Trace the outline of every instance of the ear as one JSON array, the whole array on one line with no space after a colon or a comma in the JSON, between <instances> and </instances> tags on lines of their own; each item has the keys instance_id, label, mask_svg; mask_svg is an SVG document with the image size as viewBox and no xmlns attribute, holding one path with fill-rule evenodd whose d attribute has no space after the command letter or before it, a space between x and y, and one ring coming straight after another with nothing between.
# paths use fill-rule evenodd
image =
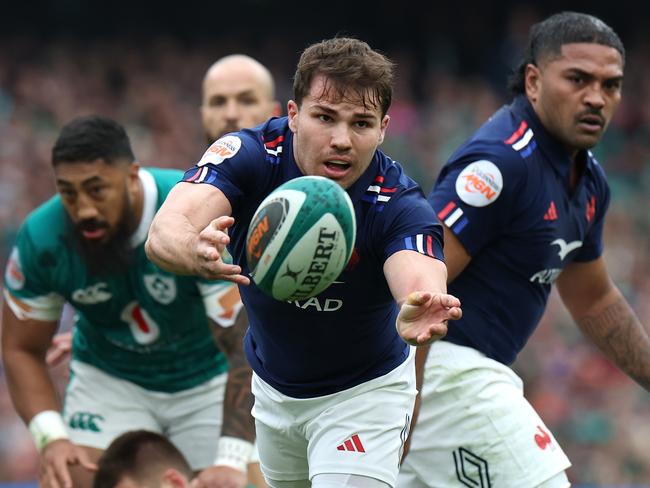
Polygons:
<instances>
[{"instance_id":1,"label":"ear","mask_svg":"<svg viewBox=\"0 0 650 488\"><path fill-rule=\"evenodd\" d=\"M530 63L525 67L524 78L525 88L526 94L531 102L532 103L536 103L541 87L541 72L538 66Z\"/></svg>"},{"instance_id":2,"label":"ear","mask_svg":"<svg viewBox=\"0 0 650 488\"><path fill-rule=\"evenodd\" d=\"M164 473L162 479L162 487L167 488L185 488L189 487L189 483L186 477L174 468L168 468Z\"/></svg>"},{"instance_id":3,"label":"ear","mask_svg":"<svg viewBox=\"0 0 650 488\"><path fill-rule=\"evenodd\" d=\"M378 144L379 145L383 143L385 137L385 133L390 121L390 116L386 115L385 115L382 120L380 126L380 135L379 139Z\"/></svg>"},{"instance_id":4,"label":"ear","mask_svg":"<svg viewBox=\"0 0 650 488\"><path fill-rule=\"evenodd\" d=\"M299 108L296 102L290 99L287 104L288 125L292 132L296 133L298 129L298 122L297 117L299 112Z\"/></svg>"}]
</instances>

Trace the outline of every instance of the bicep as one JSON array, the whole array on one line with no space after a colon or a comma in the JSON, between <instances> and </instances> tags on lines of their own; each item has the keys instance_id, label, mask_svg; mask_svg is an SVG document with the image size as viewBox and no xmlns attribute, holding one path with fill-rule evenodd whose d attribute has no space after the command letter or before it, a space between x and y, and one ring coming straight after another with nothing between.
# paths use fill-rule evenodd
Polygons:
<instances>
[{"instance_id":1,"label":"bicep","mask_svg":"<svg viewBox=\"0 0 650 488\"><path fill-rule=\"evenodd\" d=\"M576 321L583 317L588 315L617 299L620 293L613 283L607 271L604 260L602 256L595 260L586 262L574 262L568 265L559 276L556 284L561 298L568 310Z\"/></svg>"},{"instance_id":2,"label":"bicep","mask_svg":"<svg viewBox=\"0 0 650 488\"><path fill-rule=\"evenodd\" d=\"M444 247L445 261L447 268L448 278L448 282L451 282L464 270L471 260L471 257L463 245L458 238L448 227L443 225L444 231Z\"/></svg>"},{"instance_id":3,"label":"bicep","mask_svg":"<svg viewBox=\"0 0 650 488\"><path fill-rule=\"evenodd\" d=\"M2 317L2 346L3 354L6 358L12 351L21 351L44 356L58 327L58 321L43 321L31 319L21 319L16 316L5 300L3 304Z\"/></svg>"},{"instance_id":4,"label":"bicep","mask_svg":"<svg viewBox=\"0 0 650 488\"><path fill-rule=\"evenodd\" d=\"M384 274L388 283L393 296L398 303L402 303L411 292L421 290L436 292L446 292L446 285L447 271L444 263L437 259L409 250L402 250L391 255L384 263Z\"/></svg>"}]
</instances>

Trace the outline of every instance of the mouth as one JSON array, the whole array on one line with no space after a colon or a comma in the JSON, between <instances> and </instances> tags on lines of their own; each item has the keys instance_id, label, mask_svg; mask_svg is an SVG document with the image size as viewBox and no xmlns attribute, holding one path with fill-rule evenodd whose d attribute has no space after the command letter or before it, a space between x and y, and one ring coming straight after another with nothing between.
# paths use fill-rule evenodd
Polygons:
<instances>
[{"instance_id":1,"label":"mouth","mask_svg":"<svg viewBox=\"0 0 650 488\"><path fill-rule=\"evenodd\" d=\"M584 115L578 119L578 126L583 130L587 132L595 133L603 131L604 126L604 120L601 116L597 115Z\"/></svg>"},{"instance_id":2,"label":"mouth","mask_svg":"<svg viewBox=\"0 0 650 488\"><path fill-rule=\"evenodd\" d=\"M82 236L86 239L92 241L96 241L105 238L108 232L108 225L93 222L91 223L86 223L79 225L79 230Z\"/></svg>"},{"instance_id":3,"label":"mouth","mask_svg":"<svg viewBox=\"0 0 650 488\"><path fill-rule=\"evenodd\" d=\"M333 159L331 160L325 161L324 165L326 176L332 179L339 179L343 177L348 173L351 168L351 164L346 161Z\"/></svg>"}]
</instances>

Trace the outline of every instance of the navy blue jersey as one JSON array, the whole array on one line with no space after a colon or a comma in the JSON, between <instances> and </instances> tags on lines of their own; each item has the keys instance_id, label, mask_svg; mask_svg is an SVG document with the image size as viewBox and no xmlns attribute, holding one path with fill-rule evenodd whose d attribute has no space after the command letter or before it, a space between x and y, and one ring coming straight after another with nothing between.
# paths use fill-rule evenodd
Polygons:
<instances>
[{"instance_id":1,"label":"navy blue jersey","mask_svg":"<svg viewBox=\"0 0 650 488\"><path fill-rule=\"evenodd\" d=\"M609 201L609 191L603 170L587 150L577 156L585 168L575 189L570 191L571 159L567 151L545 130L527 99L520 95L511 105L501 108L467 141L450 157L428 198L438 216L458 238L472 258L470 265L449 285L449 292L460 298L463 305L463 318L450 324L446 340L474 348L505 364L512 363L529 338L544 312L551 286L567 263L592 261L601 255L603 224Z\"/></svg>"},{"instance_id":2,"label":"navy blue jersey","mask_svg":"<svg viewBox=\"0 0 650 488\"><path fill-rule=\"evenodd\" d=\"M343 390L388 373L408 357L408 345L397 335L395 323L398 310L383 273L384 261L395 252L408 249L442 260L442 228L420 188L404 174L401 166L377 150L370 165L353 186L347 190L354 206L357 225L357 235L352 257L346 269L330 287L317 296L303 301L283 302L272 299L254 285L239 287L251 323L245 339L245 349L252 368L265 381L286 395L301 398L320 396ZM247 230L254 213L263 199L284 182L303 175L293 158L292 135L285 118L273 119L256 128L226 135L211 146L197 165L186 172L184 181L213 184L223 192L232 206L235 224L230 233L231 239L230 250L235 262L241 266L243 275L249 273L245 250Z\"/></svg>"}]
</instances>

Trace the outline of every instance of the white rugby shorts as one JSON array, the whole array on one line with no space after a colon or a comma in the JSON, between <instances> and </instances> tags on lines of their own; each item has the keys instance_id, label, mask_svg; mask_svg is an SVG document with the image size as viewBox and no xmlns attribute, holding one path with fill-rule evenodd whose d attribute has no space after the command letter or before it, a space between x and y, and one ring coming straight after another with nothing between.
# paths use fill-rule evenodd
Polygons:
<instances>
[{"instance_id":1,"label":"white rugby shorts","mask_svg":"<svg viewBox=\"0 0 650 488\"><path fill-rule=\"evenodd\" d=\"M171 440L186 457L192 469L199 470L213 465L216 458L218 441L221 432L223 412L223 402L227 374L221 374L198 386L175 393L166 393L147 390L131 382L111 376L89 364L75 360L71 362L71 380L66 390L64 406L64 418L69 435L73 443L104 450L115 437L128 430L144 429L162 434ZM251 461L257 463L257 451Z\"/></svg>"},{"instance_id":2,"label":"white rugby shorts","mask_svg":"<svg viewBox=\"0 0 650 488\"><path fill-rule=\"evenodd\" d=\"M410 449L400 473L397 486L401 488L446 488L471 486L478 488L530 488L544 485L548 480L565 479L563 473L571 464L551 433L539 416L524 397L522 381L510 368L471 348L456 345L446 341L439 341L432 345L426 364L420 412L412 433ZM563 486L554 481L550 486Z\"/></svg>"},{"instance_id":3,"label":"white rugby shorts","mask_svg":"<svg viewBox=\"0 0 650 488\"><path fill-rule=\"evenodd\" d=\"M257 441L262 472L271 481L289 481L310 480L317 474L351 474L374 478L395 486L403 444L407 435L416 395L414 361L414 351L412 347L408 359L392 371L382 376L343 391L315 398L299 399L284 395L253 374L252 390L255 396L253 415L256 420Z\"/></svg>"}]
</instances>

